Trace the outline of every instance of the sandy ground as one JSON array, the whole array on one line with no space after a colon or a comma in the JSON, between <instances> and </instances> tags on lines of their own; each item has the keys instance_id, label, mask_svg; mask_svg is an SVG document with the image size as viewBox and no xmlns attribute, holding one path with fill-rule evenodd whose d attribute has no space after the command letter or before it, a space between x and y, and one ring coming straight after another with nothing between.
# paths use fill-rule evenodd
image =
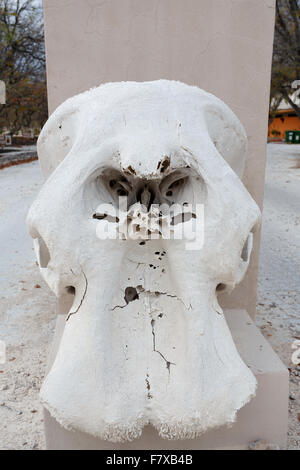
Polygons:
<instances>
[{"instance_id":1,"label":"sandy ground","mask_svg":"<svg viewBox=\"0 0 300 470\"><path fill-rule=\"evenodd\" d=\"M0 171L0 244L1 248L0 263L0 340L5 340L7 347L7 362L0 366L0 449L44 449L42 411L39 403L38 392L44 373L49 344L54 330L55 320L55 299L41 278L36 264L31 241L26 231L25 220L27 211L41 184L41 175L37 161ZM300 174L300 157L300 146L292 146L277 144L268 144L268 165L267 166L260 266L257 323L268 340L284 362L291 370L291 384L289 448L300 448L300 423L297 418L300 411L300 373L291 362L292 344L295 339L300 338L300 320L299 309L300 299L299 284L300 262L300 194L299 190Z\"/></svg>"}]
</instances>

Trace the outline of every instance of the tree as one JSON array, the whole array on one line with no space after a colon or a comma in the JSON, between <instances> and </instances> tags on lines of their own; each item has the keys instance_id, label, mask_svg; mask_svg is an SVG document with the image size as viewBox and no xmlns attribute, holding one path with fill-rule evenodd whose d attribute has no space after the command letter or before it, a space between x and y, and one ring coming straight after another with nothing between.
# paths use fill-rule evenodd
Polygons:
<instances>
[{"instance_id":1,"label":"tree","mask_svg":"<svg viewBox=\"0 0 300 470\"><path fill-rule=\"evenodd\" d=\"M41 8L37 6L35 0L0 0L0 79L6 83L6 105L0 105L0 128L7 127L12 134L16 132L23 127L41 127L47 118L47 106L45 68L44 34Z\"/></svg>"},{"instance_id":2,"label":"tree","mask_svg":"<svg viewBox=\"0 0 300 470\"><path fill-rule=\"evenodd\" d=\"M300 107L291 99L291 95L296 91L291 85L295 80L300 79L300 0L276 0L276 15L273 56L271 88L270 101L270 113L271 119L282 99L285 99L295 111L300 120Z\"/></svg>"}]
</instances>

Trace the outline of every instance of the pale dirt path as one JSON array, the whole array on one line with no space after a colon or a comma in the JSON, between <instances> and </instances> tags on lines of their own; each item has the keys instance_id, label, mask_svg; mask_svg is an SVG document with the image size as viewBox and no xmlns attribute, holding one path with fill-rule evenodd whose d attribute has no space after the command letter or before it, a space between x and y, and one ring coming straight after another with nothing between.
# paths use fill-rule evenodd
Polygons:
<instances>
[{"instance_id":1,"label":"pale dirt path","mask_svg":"<svg viewBox=\"0 0 300 470\"><path fill-rule=\"evenodd\" d=\"M288 449L300 449L300 416L300 367L298 371L291 360L293 341L300 337L300 145L268 144L268 157L267 161L261 247L257 315L256 324L260 326L263 334L283 361L291 370L290 390L292 399L290 400Z\"/></svg>"},{"instance_id":2,"label":"pale dirt path","mask_svg":"<svg viewBox=\"0 0 300 470\"><path fill-rule=\"evenodd\" d=\"M54 312L55 300L40 276L35 260L32 242L26 230L25 220L28 209L39 189L41 182L41 177L38 162L25 164L0 170L0 244L1 248L0 259L0 339L7 343L7 363L0 366L0 449L35 449L44 447L41 407L39 403L38 392L44 372L49 340L53 330L55 317Z\"/></svg>"},{"instance_id":3,"label":"pale dirt path","mask_svg":"<svg viewBox=\"0 0 300 470\"><path fill-rule=\"evenodd\" d=\"M0 171L0 245L2 249L0 256L0 339L5 340L8 346L7 353L7 363L0 366L0 449L44 449L44 442L41 407L39 403L38 392L44 373L48 348L54 330L55 314L55 299L41 279L37 268L30 238L27 234L25 224L26 213L41 184L41 177L37 161ZM299 297L300 249L300 169L293 168L300 162L300 146L290 146L271 143L268 147L268 156L260 265L259 293L257 323L287 366L292 368L291 383L291 390L296 399L291 401L289 448L300 448L300 424L296 418L300 412L300 374L291 363L291 345L294 338L300 335Z\"/></svg>"}]
</instances>

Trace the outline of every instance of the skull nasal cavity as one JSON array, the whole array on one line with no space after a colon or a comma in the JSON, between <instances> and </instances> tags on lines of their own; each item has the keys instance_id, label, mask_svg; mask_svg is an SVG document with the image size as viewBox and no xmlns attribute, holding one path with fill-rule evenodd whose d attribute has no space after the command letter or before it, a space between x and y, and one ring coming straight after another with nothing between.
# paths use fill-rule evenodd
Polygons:
<instances>
[{"instance_id":1,"label":"skull nasal cavity","mask_svg":"<svg viewBox=\"0 0 300 470\"><path fill-rule=\"evenodd\" d=\"M251 256L252 246L253 235L254 234L250 233L244 245L242 250L241 257L244 262L249 262L250 254Z\"/></svg>"},{"instance_id":2,"label":"skull nasal cavity","mask_svg":"<svg viewBox=\"0 0 300 470\"><path fill-rule=\"evenodd\" d=\"M146 184L138 190L137 195L137 202L139 202L146 207L148 211L153 203L155 198L155 191L150 187Z\"/></svg>"}]
</instances>

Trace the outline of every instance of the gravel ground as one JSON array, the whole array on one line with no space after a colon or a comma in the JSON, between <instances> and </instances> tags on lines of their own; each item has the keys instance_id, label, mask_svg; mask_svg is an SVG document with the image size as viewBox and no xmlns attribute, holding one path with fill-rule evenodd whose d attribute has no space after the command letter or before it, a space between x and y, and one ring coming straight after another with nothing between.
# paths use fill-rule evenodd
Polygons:
<instances>
[{"instance_id":1,"label":"gravel ground","mask_svg":"<svg viewBox=\"0 0 300 470\"><path fill-rule=\"evenodd\" d=\"M37 161L0 170L0 245L2 249L0 257L0 339L5 340L7 347L7 363L0 366L0 449L44 449L44 442L41 407L39 403L38 392L44 373L49 344L54 330L55 318L55 299L41 279L36 265L31 241L26 231L25 220L27 211L41 184L40 170ZM290 406L289 449L300 449L300 424L298 417L300 410L300 371L291 363L292 343L300 337L300 315L298 315L300 300L299 284L300 262L300 194L299 190L300 172L300 145L269 144L267 165L260 265L257 324L274 349L291 371L291 395Z\"/></svg>"},{"instance_id":2,"label":"gravel ground","mask_svg":"<svg viewBox=\"0 0 300 470\"><path fill-rule=\"evenodd\" d=\"M257 315L256 323L281 359L290 370L290 387L291 397L290 401L288 449L300 449L300 372L292 362L291 358L293 351L292 346L293 342L300 339L300 212L300 145L268 144L268 153L266 173L264 205L260 257Z\"/></svg>"},{"instance_id":3,"label":"gravel ground","mask_svg":"<svg viewBox=\"0 0 300 470\"><path fill-rule=\"evenodd\" d=\"M0 449L44 449L44 441L42 421L42 411L39 403L38 392L44 373L49 341L54 327L55 300L40 276L36 263L31 240L26 230L25 221L27 212L41 184L41 177L38 162L33 162L0 170L0 245L2 249L0 257L0 339L5 341L7 346L7 363L0 366Z\"/></svg>"}]
</instances>

